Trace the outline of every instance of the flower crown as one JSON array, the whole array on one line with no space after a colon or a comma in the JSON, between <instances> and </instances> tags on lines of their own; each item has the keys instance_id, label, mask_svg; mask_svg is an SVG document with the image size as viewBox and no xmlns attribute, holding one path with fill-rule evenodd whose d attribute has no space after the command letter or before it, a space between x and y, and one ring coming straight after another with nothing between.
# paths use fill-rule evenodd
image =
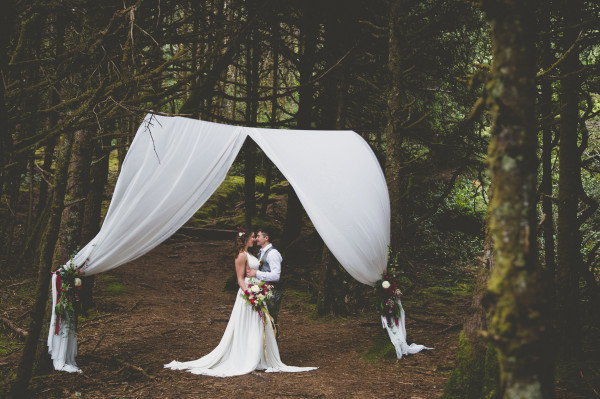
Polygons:
<instances>
[{"instance_id":1,"label":"flower crown","mask_svg":"<svg viewBox=\"0 0 600 399\"><path fill-rule=\"evenodd\" d=\"M240 227L237 228L238 236L239 237L241 237L246 234L246 232L244 228Z\"/></svg>"}]
</instances>

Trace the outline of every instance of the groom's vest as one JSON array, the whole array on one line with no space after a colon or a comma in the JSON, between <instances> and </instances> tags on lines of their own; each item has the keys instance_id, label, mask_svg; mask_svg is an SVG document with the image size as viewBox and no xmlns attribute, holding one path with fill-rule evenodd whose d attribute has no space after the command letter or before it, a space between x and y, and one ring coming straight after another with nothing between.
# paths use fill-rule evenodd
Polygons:
<instances>
[{"instance_id":1,"label":"groom's vest","mask_svg":"<svg viewBox=\"0 0 600 399\"><path fill-rule=\"evenodd\" d=\"M267 256L272 249L274 249L274 247L272 246L268 249L262 254L261 261L262 262L259 268L260 272L270 272L271 270L270 266L267 259ZM280 275L280 281L269 281L268 283L274 286L275 289L281 289L280 285L281 279L281 273Z\"/></svg>"}]
</instances>

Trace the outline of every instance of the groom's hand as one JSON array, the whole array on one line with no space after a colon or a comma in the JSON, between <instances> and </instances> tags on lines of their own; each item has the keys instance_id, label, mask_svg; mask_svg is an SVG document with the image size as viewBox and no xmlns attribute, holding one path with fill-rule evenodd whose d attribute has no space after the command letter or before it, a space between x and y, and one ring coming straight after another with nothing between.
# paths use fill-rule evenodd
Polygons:
<instances>
[{"instance_id":1,"label":"groom's hand","mask_svg":"<svg viewBox=\"0 0 600 399\"><path fill-rule=\"evenodd\" d=\"M246 273L247 277L256 277L256 270L248 267L246 269Z\"/></svg>"}]
</instances>

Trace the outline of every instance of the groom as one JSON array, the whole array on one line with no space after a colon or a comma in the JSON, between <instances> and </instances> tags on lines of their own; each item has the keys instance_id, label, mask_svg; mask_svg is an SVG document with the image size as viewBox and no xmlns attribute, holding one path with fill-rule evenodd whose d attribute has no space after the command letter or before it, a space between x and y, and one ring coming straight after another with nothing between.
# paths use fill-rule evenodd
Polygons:
<instances>
[{"instance_id":1,"label":"groom","mask_svg":"<svg viewBox=\"0 0 600 399\"><path fill-rule=\"evenodd\" d=\"M270 241L270 237L269 232L264 229L258 229L256 236L256 242L261 248L258 254L258 259L262 261L258 271L247 267L246 272L247 277L254 277L273 285L273 297L267 301L267 306L270 314L273 318L276 328L276 338L278 342L279 329L278 324L278 314L283 293L280 283L281 267L282 257L278 250L274 248Z\"/></svg>"}]
</instances>

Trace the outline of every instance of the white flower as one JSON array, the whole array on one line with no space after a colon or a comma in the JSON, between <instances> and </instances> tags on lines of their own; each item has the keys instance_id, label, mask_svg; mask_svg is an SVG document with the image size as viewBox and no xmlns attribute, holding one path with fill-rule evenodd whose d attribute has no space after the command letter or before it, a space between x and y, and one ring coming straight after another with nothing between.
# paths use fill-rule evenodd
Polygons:
<instances>
[{"instance_id":1,"label":"white flower","mask_svg":"<svg viewBox=\"0 0 600 399\"><path fill-rule=\"evenodd\" d=\"M258 294L257 296L257 300L258 298L261 302L262 301L265 299L265 296L262 294Z\"/></svg>"},{"instance_id":2,"label":"white flower","mask_svg":"<svg viewBox=\"0 0 600 399\"><path fill-rule=\"evenodd\" d=\"M74 280L74 284L77 288L78 287L82 285L82 282L80 278L75 278Z\"/></svg>"},{"instance_id":3,"label":"white flower","mask_svg":"<svg viewBox=\"0 0 600 399\"><path fill-rule=\"evenodd\" d=\"M243 232L239 232L238 235L240 238L244 233Z\"/></svg>"},{"instance_id":4,"label":"white flower","mask_svg":"<svg viewBox=\"0 0 600 399\"><path fill-rule=\"evenodd\" d=\"M401 295L402 294L400 290L398 289L396 289L395 294L397 296Z\"/></svg>"},{"instance_id":5,"label":"white flower","mask_svg":"<svg viewBox=\"0 0 600 399\"><path fill-rule=\"evenodd\" d=\"M270 291L266 293L266 297L268 298L272 298L273 297L273 293L274 292Z\"/></svg>"},{"instance_id":6,"label":"white flower","mask_svg":"<svg viewBox=\"0 0 600 399\"><path fill-rule=\"evenodd\" d=\"M260 291L260 287L258 285L254 285L251 287L251 291L254 293L258 293Z\"/></svg>"},{"instance_id":7,"label":"white flower","mask_svg":"<svg viewBox=\"0 0 600 399\"><path fill-rule=\"evenodd\" d=\"M383 281L382 283L382 287L385 289L389 288L390 287L390 283L387 281Z\"/></svg>"}]
</instances>

